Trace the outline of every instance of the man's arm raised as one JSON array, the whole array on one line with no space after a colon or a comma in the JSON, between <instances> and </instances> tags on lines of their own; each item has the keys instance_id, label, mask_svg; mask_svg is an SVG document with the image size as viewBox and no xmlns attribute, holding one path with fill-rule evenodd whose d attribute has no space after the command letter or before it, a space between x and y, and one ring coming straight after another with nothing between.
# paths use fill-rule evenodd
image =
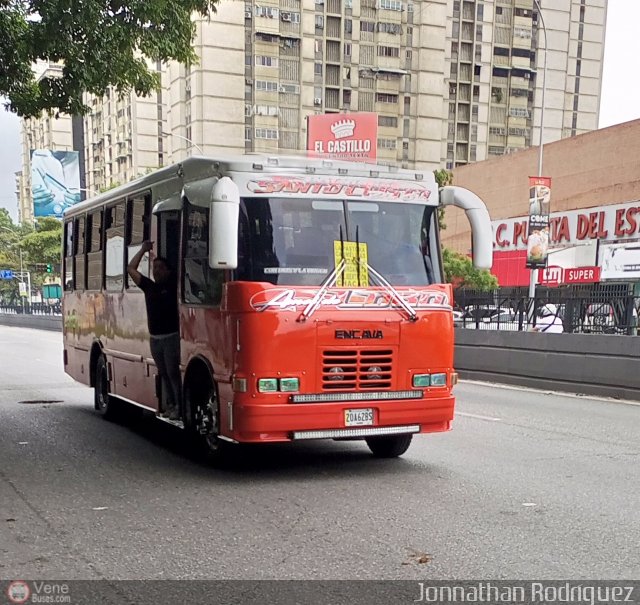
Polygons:
<instances>
[{"instance_id":1,"label":"man's arm raised","mask_svg":"<svg viewBox=\"0 0 640 605\"><path fill-rule=\"evenodd\" d=\"M153 249L153 241L144 241L141 246L140 250L136 253L128 264L127 271L129 275L137 286L140 286L143 276L138 270L138 267L144 255L145 254Z\"/></svg>"}]
</instances>

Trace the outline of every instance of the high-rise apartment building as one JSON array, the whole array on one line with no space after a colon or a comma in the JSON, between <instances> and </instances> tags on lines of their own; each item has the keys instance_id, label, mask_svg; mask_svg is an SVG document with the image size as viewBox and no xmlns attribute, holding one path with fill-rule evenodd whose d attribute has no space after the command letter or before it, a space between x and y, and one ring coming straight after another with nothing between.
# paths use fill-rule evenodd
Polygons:
<instances>
[{"instance_id":1,"label":"high-rise apartment building","mask_svg":"<svg viewBox=\"0 0 640 605\"><path fill-rule=\"evenodd\" d=\"M193 143L206 152L245 151L296 151L306 148L306 117L315 113L374 111L379 115L378 159L403 165L450 168L538 144L544 80L545 86L544 142L597 129L607 0L539 0L545 25L534 0L255 0L244 3L222 3L212 21L199 20L196 50L202 62L187 69L176 66L169 67L170 95L169 126L173 134L172 150L182 154L194 152Z\"/></svg>"},{"instance_id":2,"label":"high-rise apartment building","mask_svg":"<svg viewBox=\"0 0 640 605\"><path fill-rule=\"evenodd\" d=\"M200 62L189 66L175 64L153 66L161 73L163 87L147 98L109 92L102 98L86 96L92 113L82 118L84 139L71 141L71 118L26 120L24 130L52 145L78 149L86 172L86 188L93 191L130 180L138 175L196 153L209 154L255 152L293 153L306 149L307 117L315 114L363 111L378 113L378 161L428 169L462 165L539 144L544 79L545 85L543 131L545 143L596 129L599 110L607 0L247 0L243 2L221 2L211 19L197 19L194 47ZM43 138L44 132L67 131L64 141ZM25 140L25 154L35 142ZM28 164L24 164L23 179L28 179Z\"/></svg>"},{"instance_id":3,"label":"high-rise apartment building","mask_svg":"<svg viewBox=\"0 0 640 605\"><path fill-rule=\"evenodd\" d=\"M407 2L396 0L259 0L243 3L221 3L214 18L199 21L195 48L201 64L186 68L175 65L169 67L169 127L172 134L171 148L178 156L201 148L205 153L257 151L291 152L306 149L306 117L318 113L353 111L373 111L379 114L378 155L379 160L403 164L431 162L437 166L440 159L445 61L444 43L447 19L447 1Z\"/></svg>"},{"instance_id":4,"label":"high-rise apartment building","mask_svg":"<svg viewBox=\"0 0 640 605\"><path fill-rule=\"evenodd\" d=\"M125 183L139 176L164 165L170 161L166 151L167 142L166 121L167 108L164 87L147 97L139 97L133 91L123 95L110 88L103 97L86 94L85 103L92 109L84 118L84 142L86 187L90 192ZM164 77L162 65L156 65L155 69Z\"/></svg>"},{"instance_id":5,"label":"high-rise apartment building","mask_svg":"<svg viewBox=\"0 0 640 605\"><path fill-rule=\"evenodd\" d=\"M539 144L542 113L543 85L545 83L543 133L543 142L549 142L597 129L600 98L606 15L606 0L539 0L542 17L534 0L501 0L489 1L453 0L447 29L448 99L443 138L446 142L441 161L449 168Z\"/></svg>"}]
</instances>

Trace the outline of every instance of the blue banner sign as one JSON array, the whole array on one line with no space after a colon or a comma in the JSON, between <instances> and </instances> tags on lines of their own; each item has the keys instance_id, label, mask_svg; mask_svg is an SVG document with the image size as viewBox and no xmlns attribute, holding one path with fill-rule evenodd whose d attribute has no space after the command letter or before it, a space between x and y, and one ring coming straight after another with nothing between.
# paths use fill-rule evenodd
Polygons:
<instances>
[{"instance_id":1,"label":"blue banner sign","mask_svg":"<svg viewBox=\"0 0 640 605\"><path fill-rule=\"evenodd\" d=\"M14 272L11 270L0 270L0 279L9 280L14 278Z\"/></svg>"}]
</instances>

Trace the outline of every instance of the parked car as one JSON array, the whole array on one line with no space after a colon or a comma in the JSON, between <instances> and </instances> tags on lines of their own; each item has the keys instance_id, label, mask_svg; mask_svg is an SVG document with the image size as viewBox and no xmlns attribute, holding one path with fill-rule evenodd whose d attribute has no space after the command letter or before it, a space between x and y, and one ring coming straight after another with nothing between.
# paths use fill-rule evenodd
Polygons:
<instances>
[{"instance_id":1,"label":"parked car","mask_svg":"<svg viewBox=\"0 0 640 605\"><path fill-rule=\"evenodd\" d=\"M478 321L482 321L485 317L489 317L493 314L498 312L499 308L495 306L491 305L484 306L478 305L471 305L465 309L464 316L466 323L472 323Z\"/></svg>"},{"instance_id":2,"label":"parked car","mask_svg":"<svg viewBox=\"0 0 640 605\"><path fill-rule=\"evenodd\" d=\"M498 324L509 323L517 321L517 315L513 310L509 309L500 309L492 313L488 316L483 318L482 321L485 323L493 323Z\"/></svg>"},{"instance_id":3,"label":"parked car","mask_svg":"<svg viewBox=\"0 0 640 605\"><path fill-rule=\"evenodd\" d=\"M583 324L583 332L588 333L621 334L626 333L630 327L633 334L637 334L638 318L638 312L634 306L632 310L631 326L627 325L626 309L620 308L616 309L611 303L593 303L587 307Z\"/></svg>"}]
</instances>

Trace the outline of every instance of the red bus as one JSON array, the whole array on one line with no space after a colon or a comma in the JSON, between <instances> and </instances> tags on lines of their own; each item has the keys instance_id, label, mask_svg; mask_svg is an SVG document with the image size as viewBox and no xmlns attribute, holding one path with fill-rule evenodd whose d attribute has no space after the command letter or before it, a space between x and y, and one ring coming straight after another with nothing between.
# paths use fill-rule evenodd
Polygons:
<instances>
[{"instance_id":1,"label":"red bus","mask_svg":"<svg viewBox=\"0 0 640 605\"><path fill-rule=\"evenodd\" d=\"M183 416L172 423L190 432L210 458L219 457L237 443L285 442L312 439L364 439L375 456L392 457L405 453L414 434L450 430L454 412L454 333L451 286L444 279L438 230L438 207L451 204L464 209L472 226L474 264L488 269L493 256L490 218L480 198L457 186L438 189L432 173L366 164L309 159L249 155L221 159L196 157L160 170L72 207L64 215L63 294L64 369L72 378L95 388L95 409L108 418L120 404L131 403L160 415L164 392L150 351L144 295L127 274L127 265L146 239L155 241L153 255L164 256L177 271ZM149 275L148 254L138 270Z\"/></svg>"}]
</instances>

